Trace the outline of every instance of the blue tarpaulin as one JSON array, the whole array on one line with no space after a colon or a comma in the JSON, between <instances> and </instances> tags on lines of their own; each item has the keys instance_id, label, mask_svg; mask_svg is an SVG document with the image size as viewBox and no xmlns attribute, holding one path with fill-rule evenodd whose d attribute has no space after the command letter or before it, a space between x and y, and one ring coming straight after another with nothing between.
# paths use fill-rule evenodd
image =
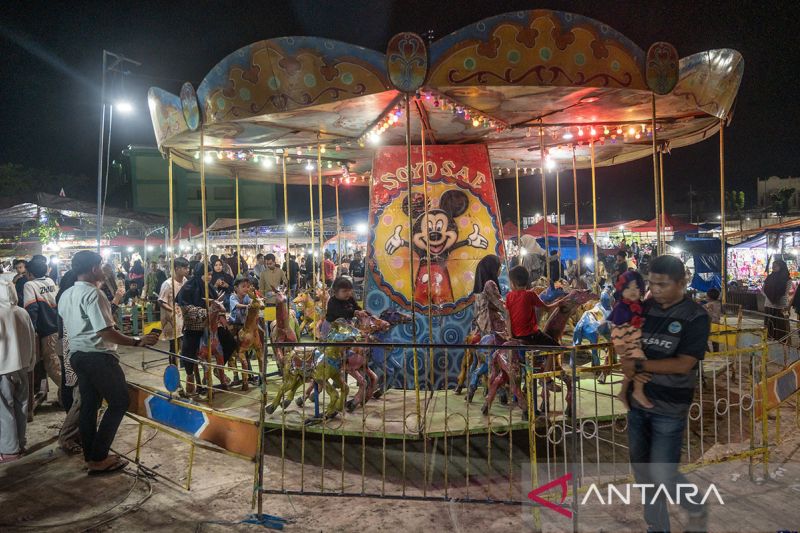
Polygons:
<instances>
[{"instance_id":1,"label":"blue tarpaulin","mask_svg":"<svg viewBox=\"0 0 800 533\"><path fill-rule=\"evenodd\" d=\"M689 287L701 292L706 292L712 288L721 289L721 240L714 238L687 238L683 240L675 240L669 243L672 247L678 247L684 252L692 255L694 264L695 272Z\"/></svg>"},{"instance_id":2,"label":"blue tarpaulin","mask_svg":"<svg viewBox=\"0 0 800 533\"><path fill-rule=\"evenodd\" d=\"M563 261L574 261L576 258L576 239L573 237L560 237L561 257ZM549 251L558 250L559 244L559 237L548 237L548 244L545 248L545 238L538 238L537 243L544 249ZM593 257L593 245L580 243L580 255L583 257Z\"/></svg>"}]
</instances>

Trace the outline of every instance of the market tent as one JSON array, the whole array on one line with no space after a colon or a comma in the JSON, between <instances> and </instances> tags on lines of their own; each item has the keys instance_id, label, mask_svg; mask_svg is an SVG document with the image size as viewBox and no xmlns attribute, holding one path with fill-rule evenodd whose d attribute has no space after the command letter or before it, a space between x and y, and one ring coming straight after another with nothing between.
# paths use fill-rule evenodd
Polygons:
<instances>
[{"instance_id":1,"label":"market tent","mask_svg":"<svg viewBox=\"0 0 800 533\"><path fill-rule=\"evenodd\" d=\"M538 238L537 242L543 249L545 248L549 251L559 250L559 241L560 239L561 255L562 261L574 261L576 258L576 239L573 237L563 237L559 238L554 236L548 236L546 247L544 238ZM580 243L579 248L581 257L593 257L594 249L592 244L586 244Z\"/></svg>"},{"instance_id":2,"label":"market tent","mask_svg":"<svg viewBox=\"0 0 800 533\"><path fill-rule=\"evenodd\" d=\"M712 288L720 289L722 285L721 268L721 241L716 238L687 238L682 240L673 240L668 244L674 248L678 248L684 252L692 255L695 270L690 287L701 292L706 292Z\"/></svg>"},{"instance_id":3,"label":"market tent","mask_svg":"<svg viewBox=\"0 0 800 533\"><path fill-rule=\"evenodd\" d=\"M5 198L0 201L0 227L6 227L16 225L28 221L39 221L41 215L44 210L57 211L66 218L78 219L92 224L96 221L97 208L95 203L40 192L32 195ZM135 225L140 226L156 226L164 224L165 220L162 216L145 213L131 211L124 209L106 206L103 215L104 225L114 225L118 223L123 223L127 226Z\"/></svg>"},{"instance_id":4,"label":"market tent","mask_svg":"<svg viewBox=\"0 0 800 533\"><path fill-rule=\"evenodd\" d=\"M681 233L697 232L699 227L668 215L663 216L664 222L663 229L666 232ZM646 233L657 233L657 219L654 218L646 223L629 229L631 232Z\"/></svg>"},{"instance_id":5,"label":"market tent","mask_svg":"<svg viewBox=\"0 0 800 533\"><path fill-rule=\"evenodd\" d=\"M759 228L755 228L726 234L727 238L733 239L742 238L749 238L760 234L766 231L800 231L800 219L793 219L769 225Z\"/></svg>"},{"instance_id":6,"label":"market tent","mask_svg":"<svg viewBox=\"0 0 800 533\"><path fill-rule=\"evenodd\" d=\"M627 221L621 221L610 223L597 224L597 232L631 231L632 228L647 224L647 221L638 219ZM593 233L594 229L594 225L582 225L577 228L579 233ZM562 231L575 232L576 230L576 225L561 225Z\"/></svg>"},{"instance_id":7,"label":"market tent","mask_svg":"<svg viewBox=\"0 0 800 533\"><path fill-rule=\"evenodd\" d=\"M237 226L235 218L217 218L212 224L207 227L207 231L216 231L235 230ZM243 219L239 219L239 228L241 229L253 226L255 223L264 221L262 219L247 218Z\"/></svg>"},{"instance_id":8,"label":"market tent","mask_svg":"<svg viewBox=\"0 0 800 533\"><path fill-rule=\"evenodd\" d=\"M530 235L538 238L544 236L545 226L545 220L541 219L536 223L525 228L522 233L526 235ZM556 225L546 222L547 234L550 236L555 236L559 235L558 228ZM568 234L566 233L562 227L561 236Z\"/></svg>"},{"instance_id":9,"label":"market tent","mask_svg":"<svg viewBox=\"0 0 800 533\"><path fill-rule=\"evenodd\" d=\"M135 246L140 247L144 245L144 240L136 238L125 236L116 236L110 240L110 246Z\"/></svg>"},{"instance_id":10,"label":"market tent","mask_svg":"<svg viewBox=\"0 0 800 533\"><path fill-rule=\"evenodd\" d=\"M183 227L178 228L173 236L173 239L179 239L188 238L200 236L203 230L191 222L187 222Z\"/></svg>"},{"instance_id":11,"label":"market tent","mask_svg":"<svg viewBox=\"0 0 800 533\"><path fill-rule=\"evenodd\" d=\"M336 247L340 239L343 244L345 241L349 242L353 242L366 243L367 234L360 234L355 231L343 231L339 235L335 235L326 241L325 240L324 247Z\"/></svg>"}]
</instances>

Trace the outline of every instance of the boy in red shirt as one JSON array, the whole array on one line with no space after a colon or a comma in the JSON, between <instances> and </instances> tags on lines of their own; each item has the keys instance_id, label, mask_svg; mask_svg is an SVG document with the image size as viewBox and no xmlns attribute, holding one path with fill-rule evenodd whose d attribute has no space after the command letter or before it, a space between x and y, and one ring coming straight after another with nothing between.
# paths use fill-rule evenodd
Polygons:
<instances>
[{"instance_id":1,"label":"boy in red shirt","mask_svg":"<svg viewBox=\"0 0 800 533\"><path fill-rule=\"evenodd\" d=\"M559 303L545 304L534 291L528 288L529 282L529 273L524 266L519 265L509 270L509 278L512 290L506 295L506 307L508 311L509 330L513 338L519 340L526 345L543 346L559 346L558 342L540 330L537 322L536 308L540 307L549 311L557 308ZM554 368L554 356L545 357L537 356L536 360L541 364L543 372L551 372ZM557 390L551 377L546 382L546 387L551 390ZM534 397L536 392L534 387Z\"/></svg>"}]
</instances>

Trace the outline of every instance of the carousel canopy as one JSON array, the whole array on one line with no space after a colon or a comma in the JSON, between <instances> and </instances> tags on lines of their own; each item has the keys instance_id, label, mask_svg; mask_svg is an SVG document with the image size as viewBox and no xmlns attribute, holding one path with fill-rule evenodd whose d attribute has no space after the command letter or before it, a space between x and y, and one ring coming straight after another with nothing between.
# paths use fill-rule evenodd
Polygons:
<instances>
[{"instance_id":1,"label":"carousel canopy","mask_svg":"<svg viewBox=\"0 0 800 533\"><path fill-rule=\"evenodd\" d=\"M233 52L215 65L196 89L187 83L178 95L153 87L147 95L157 143L161 151L171 150L178 165L197 171L202 165L270 182L281 182L284 159L290 183L307 183L310 173L365 185L376 145L404 145L406 124L410 120L411 143L420 144L423 126L428 144L483 143L488 147L496 177L513 177L515 165L528 169L541 167L540 142L551 159L570 164L574 145L578 168L590 167L590 139L594 140L596 166L608 166L650 156L652 149L652 100L656 103L656 137L660 143L671 149L699 142L714 134L729 116L745 67L740 53L730 49L710 50L679 59L672 45L657 42L647 52L605 24L576 14L546 10L510 12L480 21L427 45L413 33L400 33L389 42L386 54L345 43L314 37L285 37L257 42ZM411 95L409 118L404 107L404 94Z\"/></svg>"}]
</instances>

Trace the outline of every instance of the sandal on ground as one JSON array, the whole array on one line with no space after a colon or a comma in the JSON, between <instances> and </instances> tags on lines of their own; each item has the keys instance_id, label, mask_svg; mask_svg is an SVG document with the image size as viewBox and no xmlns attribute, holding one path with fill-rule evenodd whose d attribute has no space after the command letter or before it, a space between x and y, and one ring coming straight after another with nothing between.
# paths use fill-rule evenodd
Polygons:
<instances>
[{"instance_id":1,"label":"sandal on ground","mask_svg":"<svg viewBox=\"0 0 800 533\"><path fill-rule=\"evenodd\" d=\"M0 464L4 464L12 462L20 459L24 456L20 453L16 453L18 454L0 454Z\"/></svg>"},{"instance_id":2,"label":"sandal on ground","mask_svg":"<svg viewBox=\"0 0 800 533\"><path fill-rule=\"evenodd\" d=\"M83 451L82 447L79 443L75 442L67 443L63 445L59 445L59 448L66 453L70 455L77 455L82 453Z\"/></svg>"},{"instance_id":3,"label":"sandal on ground","mask_svg":"<svg viewBox=\"0 0 800 533\"><path fill-rule=\"evenodd\" d=\"M88 475L91 476L103 475L112 473L117 472L123 469L128 465L128 461L119 457L115 457L117 458L104 467L98 468L94 468L89 465L88 471Z\"/></svg>"}]
</instances>

